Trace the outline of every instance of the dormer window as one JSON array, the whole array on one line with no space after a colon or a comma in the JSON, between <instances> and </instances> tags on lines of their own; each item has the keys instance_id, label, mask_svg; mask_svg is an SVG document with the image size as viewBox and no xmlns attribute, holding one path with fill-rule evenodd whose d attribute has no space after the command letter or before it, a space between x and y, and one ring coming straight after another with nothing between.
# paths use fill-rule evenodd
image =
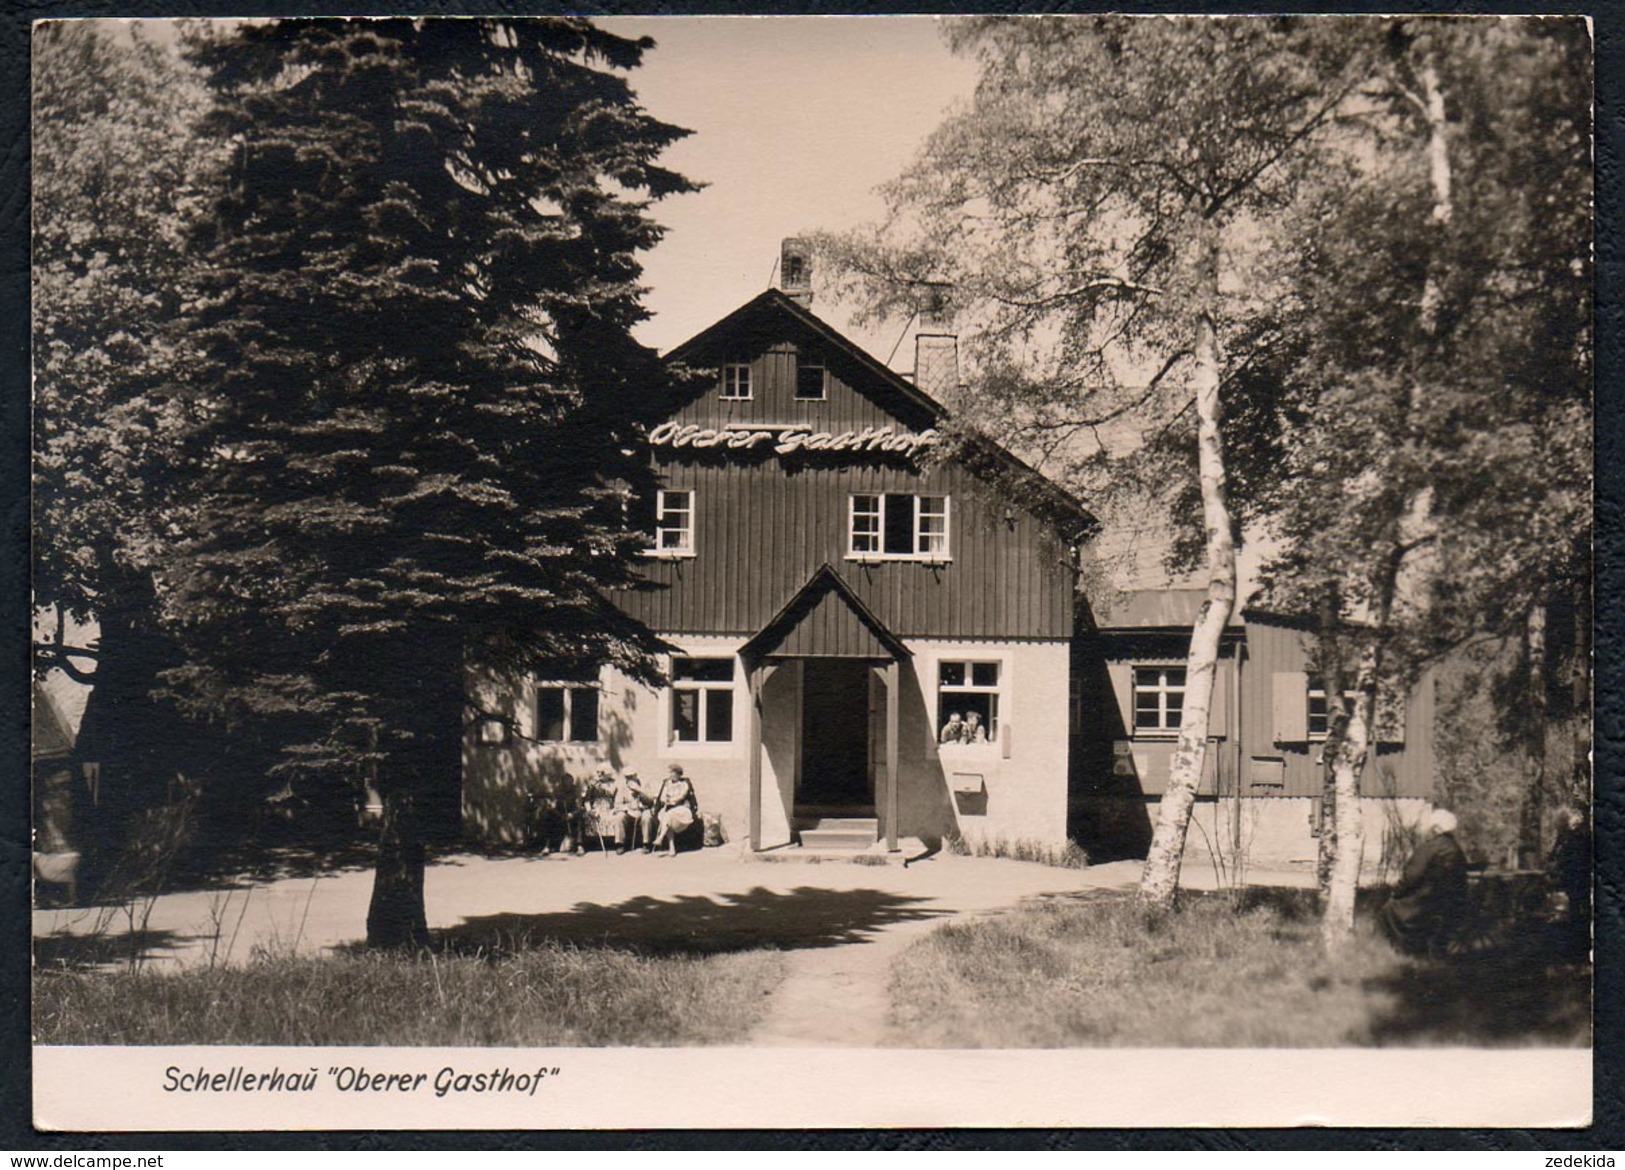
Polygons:
<instances>
[{"instance_id":1,"label":"dormer window","mask_svg":"<svg viewBox=\"0 0 1625 1170\"><path fill-rule=\"evenodd\" d=\"M800 401L821 401L827 398L826 381L826 369L822 362L802 360L797 363L795 398Z\"/></svg>"},{"instance_id":2,"label":"dormer window","mask_svg":"<svg viewBox=\"0 0 1625 1170\"><path fill-rule=\"evenodd\" d=\"M723 374L719 397L725 400L748 400L752 398L752 389L751 368L748 362L726 363L723 368Z\"/></svg>"}]
</instances>

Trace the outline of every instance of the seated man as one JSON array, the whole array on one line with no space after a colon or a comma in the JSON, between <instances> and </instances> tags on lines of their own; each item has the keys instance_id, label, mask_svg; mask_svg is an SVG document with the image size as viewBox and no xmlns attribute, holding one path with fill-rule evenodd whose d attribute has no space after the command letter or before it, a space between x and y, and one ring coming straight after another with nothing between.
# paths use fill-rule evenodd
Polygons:
<instances>
[{"instance_id":1,"label":"seated man","mask_svg":"<svg viewBox=\"0 0 1625 1170\"><path fill-rule=\"evenodd\" d=\"M583 787L574 777L565 774L552 779L544 780L539 788L531 790L527 797L529 808L529 841L545 856L555 851L578 854L584 852Z\"/></svg>"},{"instance_id":2,"label":"seated man","mask_svg":"<svg viewBox=\"0 0 1625 1170\"><path fill-rule=\"evenodd\" d=\"M651 852L655 817L652 800L644 790L637 772L629 769L613 787L611 814L617 854L623 854L641 838L645 852Z\"/></svg>"},{"instance_id":3,"label":"seated man","mask_svg":"<svg viewBox=\"0 0 1625 1170\"><path fill-rule=\"evenodd\" d=\"M1421 821L1423 840L1406 863L1399 882L1379 916L1381 926L1398 949L1412 955L1443 953L1464 923L1468 912L1467 865L1465 855L1456 839L1457 817L1444 809L1435 809Z\"/></svg>"},{"instance_id":4,"label":"seated man","mask_svg":"<svg viewBox=\"0 0 1625 1170\"><path fill-rule=\"evenodd\" d=\"M956 744L962 742L965 725L960 712L952 712L939 733L939 744Z\"/></svg>"}]
</instances>

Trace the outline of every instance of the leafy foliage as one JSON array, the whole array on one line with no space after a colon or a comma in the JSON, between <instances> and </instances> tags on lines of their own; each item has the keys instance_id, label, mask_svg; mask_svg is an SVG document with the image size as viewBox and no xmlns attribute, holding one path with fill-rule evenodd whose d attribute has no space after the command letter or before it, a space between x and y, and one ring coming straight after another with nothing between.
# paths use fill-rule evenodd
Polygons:
<instances>
[{"instance_id":1,"label":"leafy foliage","mask_svg":"<svg viewBox=\"0 0 1625 1170\"><path fill-rule=\"evenodd\" d=\"M161 387L185 343L166 332L186 296L181 274L187 222L201 210L196 192L222 162L223 152L189 131L206 99L197 76L170 53L136 31L113 31L95 21L42 23L34 35L33 133L34 558L34 604L59 607L82 621L104 608L114 582L150 568L162 532L169 486L165 471L185 421Z\"/></svg>"},{"instance_id":2,"label":"leafy foliage","mask_svg":"<svg viewBox=\"0 0 1625 1170\"><path fill-rule=\"evenodd\" d=\"M1310 190L1294 215L1297 256L1290 267L1292 357L1279 367L1279 414L1285 431L1274 476L1260 481L1253 507L1271 519L1283 546L1269 580L1277 604L1305 606L1326 581L1338 581L1352 610L1369 612L1409 501L1426 491L1433 520L1426 548L1403 553L1431 560L1430 587L1397 596L1390 650L1402 673L1477 632L1507 633L1582 575L1590 528L1590 263L1589 51L1580 22L1467 20L1395 22L1372 63L1371 93L1350 119L1349 159ZM1443 222L1432 199L1411 73L1422 54L1435 63L1446 104L1451 194Z\"/></svg>"},{"instance_id":3,"label":"leafy foliage","mask_svg":"<svg viewBox=\"0 0 1625 1170\"><path fill-rule=\"evenodd\" d=\"M1189 566L1204 545L1195 469L1191 378L1201 280L1192 243L1207 222L1220 233L1225 409L1241 408L1240 427L1227 428L1225 455L1243 470L1268 410L1247 411L1245 375L1280 343L1270 320L1265 223L1294 198L1303 176L1321 161L1318 140L1350 85L1348 21L1078 18L954 21L947 32L953 49L978 57L983 73L972 105L936 130L918 161L887 189L890 216L870 234L818 238L844 275L841 290L873 316L904 316L941 301L967 324L967 352L978 370L975 395L960 405L963 424L995 433L1106 511L1110 528L1141 527L1148 507L1180 533Z\"/></svg>"}]
</instances>

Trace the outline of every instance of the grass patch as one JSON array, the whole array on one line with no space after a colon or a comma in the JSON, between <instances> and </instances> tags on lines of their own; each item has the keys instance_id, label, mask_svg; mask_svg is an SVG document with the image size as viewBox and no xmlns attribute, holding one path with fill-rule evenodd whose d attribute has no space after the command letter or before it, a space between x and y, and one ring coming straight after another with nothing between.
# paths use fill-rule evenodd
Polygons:
<instances>
[{"instance_id":1,"label":"grass patch","mask_svg":"<svg viewBox=\"0 0 1625 1170\"><path fill-rule=\"evenodd\" d=\"M970 841L956 834L947 839L948 852L962 856L1003 859L1029 862L1067 869L1083 869L1089 866L1088 854L1073 840L1061 845L1024 839L1007 839L1000 837Z\"/></svg>"},{"instance_id":2,"label":"grass patch","mask_svg":"<svg viewBox=\"0 0 1625 1170\"><path fill-rule=\"evenodd\" d=\"M407 958L370 954L314 959L267 958L245 967L173 972L130 970L116 973L36 972L34 984L34 1031L39 1044L112 1045L668 1046L737 1043L756 1025L785 970L783 955L763 950L704 957L652 957L612 950L590 950L543 944L499 959L485 956Z\"/></svg>"},{"instance_id":3,"label":"grass patch","mask_svg":"<svg viewBox=\"0 0 1625 1170\"><path fill-rule=\"evenodd\" d=\"M1131 898L1039 902L999 916L940 928L901 955L890 974L891 1024L913 1044L930 1047L1312 1047L1358 1045L1584 1045L1590 1042L1590 970L1586 964L1550 962L1536 940L1518 950L1433 964L1399 957L1368 928L1333 959L1321 951L1314 916L1292 902L1258 904L1239 910L1226 896L1187 896L1181 912L1149 925Z\"/></svg>"}]
</instances>

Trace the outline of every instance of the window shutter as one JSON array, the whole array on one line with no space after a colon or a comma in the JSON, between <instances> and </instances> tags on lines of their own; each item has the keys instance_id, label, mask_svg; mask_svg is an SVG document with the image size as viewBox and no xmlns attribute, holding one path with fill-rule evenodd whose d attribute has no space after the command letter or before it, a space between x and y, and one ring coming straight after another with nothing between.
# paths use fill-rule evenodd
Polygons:
<instances>
[{"instance_id":1,"label":"window shutter","mask_svg":"<svg viewBox=\"0 0 1625 1170\"><path fill-rule=\"evenodd\" d=\"M1379 688L1374 719L1374 741L1383 744L1403 744L1405 740L1405 726L1406 696L1394 692L1390 687Z\"/></svg>"},{"instance_id":2,"label":"window shutter","mask_svg":"<svg viewBox=\"0 0 1625 1170\"><path fill-rule=\"evenodd\" d=\"M1131 739L1134 735L1133 712L1133 668L1127 663L1112 662L1108 664L1108 673L1122 723L1121 739Z\"/></svg>"},{"instance_id":3,"label":"window shutter","mask_svg":"<svg viewBox=\"0 0 1625 1170\"><path fill-rule=\"evenodd\" d=\"M1300 671L1281 671L1273 674L1273 716L1274 742L1278 744L1308 743L1307 708L1308 675Z\"/></svg>"}]
</instances>

